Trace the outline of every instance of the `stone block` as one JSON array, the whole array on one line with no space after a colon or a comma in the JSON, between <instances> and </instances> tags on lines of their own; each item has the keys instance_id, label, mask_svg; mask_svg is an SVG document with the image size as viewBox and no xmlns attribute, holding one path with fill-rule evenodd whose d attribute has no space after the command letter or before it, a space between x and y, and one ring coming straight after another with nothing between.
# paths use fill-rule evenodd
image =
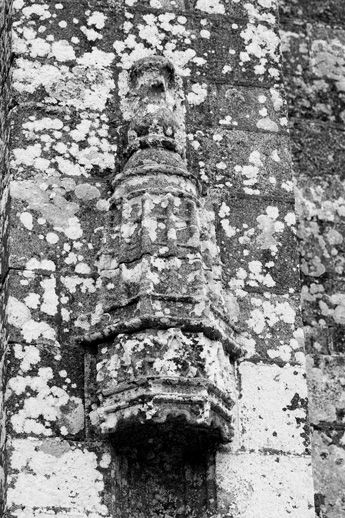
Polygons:
<instances>
[{"instance_id":1,"label":"stone block","mask_svg":"<svg viewBox=\"0 0 345 518\"><path fill-rule=\"evenodd\" d=\"M282 60L283 66L283 79L286 88L292 88L293 80L294 77L305 78L308 72L310 57L310 38L305 24L295 24L283 18L281 25L280 33L281 37ZM292 104L289 109L293 110Z\"/></svg>"},{"instance_id":2,"label":"stone block","mask_svg":"<svg viewBox=\"0 0 345 518\"><path fill-rule=\"evenodd\" d=\"M242 86L230 84L215 84L211 82L203 86L204 95L198 99L193 91L198 92L198 84L192 81L187 82L187 114L186 118L188 139L195 132L208 130L208 128L213 128L213 134L218 135L221 130L236 130L260 132L265 134L287 133L286 104L283 98L283 92L279 87L265 88Z\"/></svg>"},{"instance_id":3,"label":"stone block","mask_svg":"<svg viewBox=\"0 0 345 518\"><path fill-rule=\"evenodd\" d=\"M61 305L63 299L60 289L60 278L54 272L41 270L40 272L24 271L9 275L10 295L8 305L8 318L10 326L11 346L9 352L11 367L8 384L8 411L13 435L25 433L41 436L57 434L63 436L78 438L82 437L84 432L84 351L80 346L73 345L66 337L60 324L66 316Z\"/></svg>"},{"instance_id":4,"label":"stone block","mask_svg":"<svg viewBox=\"0 0 345 518\"><path fill-rule=\"evenodd\" d=\"M304 348L304 339L301 319L299 313L299 297L269 294L267 292L263 295L257 293L235 290L237 295L236 300L239 310L235 324L244 334L249 342L244 347L247 351L245 357L255 361L261 360L268 363L275 363L283 366L290 363L304 365L305 361Z\"/></svg>"},{"instance_id":5,"label":"stone block","mask_svg":"<svg viewBox=\"0 0 345 518\"><path fill-rule=\"evenodd\" d=\"M3 208L2 214L0 216L0 244L2 253L0 259L0 282L3 282L8 272L8 252L7 254L8 246L8 242L9 220L9 206L7 203L8 189L2 192L2 198L0 203L3 202L1 205Z\"/></svg>"},{"instance_id":6,"label":"stone block","mask_svg":"<svg viewBox=\"0 0 345 518\"><path fill-rule=\"evenodd\" d=\"M231 288L253 289L257 292L285 293L290 289L297 290L299 285L299 270L294 265L296 261L296 243L293 231L295 222L294 205L274 198L268 199L262 197L248 195L241 197L236 197L229 193L224 192L218 198L214 197L215 210L217 218L217 234L222 263L225 265L223 269L223 281Z\"/></svg>"},{"instance_id":7,"label":"stone block","mask_svg":"<svg viewBox=\"0 0 345 518\"><path fill-rule=\"evenodd\" d=\"M264 193L273 197L277 196L290 200L292 196L292 184L289 178L291 173L290 152L287 137L279 135L266 134L259 132L248 132L244 130L231 130L224 128L207 128L203 129L189 128L188 137L188 161L189 167L206 188L227 189L234 194L242 195L247 193L259 195Z\"/></svg>"},{"instance_id":8,"label":"stone block","mask_svg":"<svg viewBox=\"0 0 345 518\"><path fill-rule=\"evenodd\" d=\"M338 174L341 180L344 176L343 164L345 157L344 132L340 129L327 125L321 125L312 123L295 122L292 133L292 149L293 159L297 175L300 171L304 175L309 178L327 179L328 175L331 178Z\"/></svg>"},{"instance_id":9,"label":"stone block","mask_svg":"<svg viewBox=\"0 0 345 518\"><path fill-rule=\"evenodd\" d=\"M345 477L345 435L344 428L337 433L331 430L320 431L315 430L313 434L312 454L313 458L313 468L315 499L315 505L317 516L321 518L340 518L344 515L345 509L344 489Z\"/></svg>"},{"instance_id":10,"label":"stone block","mask_svg":"<svg viewBox=\"0 0 345 518\"><path fill-rule=\"evenodd\" d=\"M279 4L281 19L290 19L295 21L296 25L300 25L306 22L315 23L322 23L327 25L331 25L343 27L345 26L345 15L342 0L301 0L292 3L290 0L281 0Z\"/></svg>"},{"instance_id":11,"label":"stone block","mask_svg":"<svg viewBox=\"0 0 345 518\"><path fill-rule=\"evenodd\" d=\"M58 353L45 348L40 344L26 344L11 342L8 353L8 357L11 363L11 371L7 385L7 406L8 426L11 431L11 436L16 437L25 435L33 437L49 437L56 436L72 439L82 439L84 435L84 368L83 353L79 348L73 347L61 349Z\"/></svg>"},{"instance_id":12,"label":"stone block","mask_svg":"<svg viewBox=\"0 0 345 518\"><path fill-rule=\"evenodd\" d=\"M273 450L286 453L301 454L308 452L309 440L309 429L307 419L307 389L304 374L304 369L296 366L287 365L283 368L275 365L267 365L244 362L239 366L240 386L239 408L240 424L242 430L241 437L241 443L244 450L267 451Z\"/></svg>"},{"instance_id":13,"label":"stone block","mask_svg":"<svg viewBox=\"0 0 345 518\"><path fill-rule=\"evenodd\" d=\"M227 448L217 454L216 476L218 489L218 504L221 516L230 516L234 518L274 518L314 518L315 512L312 500L313 490L310 458L296 456L266 455L251 453L232 453Z\"/></svg>"},{"instance_id":14,"label":"stone block","mask_svg":"<svg viewBox=\"0 0 345 518\"><path fill-rule=\"evenodd\" d=\"M309 394L309 407L310 419L312 423L317 425L321 423L336 423L341 424L344 422L345 410L345 382L344 367L345 361L343 357L339 356L332 357L330 356L308 356L307 369L307 378Z\"/></svg>"},{"instance_id":15,"label":"stone block","mask_svg":"<svg viewBox=\"0 0 345 518\"><path fill-rule=\"evenodd\" d=\"M7 349L8 338L7 321L8 316L7 315L8 290L8 277L4 282L0 284L0 359L2 362L3 367L5 365L4 360ZM3 389L5 382L5 378L3 375L2 381Z\"/></svg>"},{"instance_id":16,"label":"stone block","mask_svg":"<svg viewBox=\"0 0 345 518\"><path fill-rule=\"evenodd\" d=\"M50 179L43 176L39 179L18 181L13 181L11 186L12 198L11 210L13 226L10 238L9 251L9 259L11 267L24 269L39 268L38 263L43 260L48 260L54 263L57 271L86 275L92 275L97 271L96 262L97 253L100 248L104 223L104 212L98 208L104 184L97 182L76 182L70 177Z\"/></svg>"},{"instance_id":17,"label":"stone block","mask_svg":"<svg viewBox=\"0 0 345 518\"><path fill-rule=\"evenodd\" d=\"M43 268L37 273L32 270L21 271L17 272L12 271L9 278L10 292L9 306L8 308L11 340L27 343L32 343L38 340L55 350L58 346L60 314L60 292L55 271L54 264L50 261L46 261L42 263Z\"/></svg>"},{"instance_id":18,"label":"stone block","mask_svg":"<svg viewBox=\"0 0 345 518\"><path fill-rule=\"evenodd\" d=\"M345 287L343 281L336 276L329 275L327 280L325 274L319 279L302 277L303 281L302 296L302 314L305 325L306 337L306 349L308 353L319 355L342 354L345 350L343 314L343 295Z\"/></svg>"},{"instance_id":19,"label":"stone block","mask_svg":"<svg viewBox=\"0 0 345 518\"><path fill-rule=\"evenodd\" d=\"M49 516L53 513L58 517L67 516L74 518L89 514L109 518L112 514L110 506L110 495L105 502L104 492L108 487L103 475L108 471L111 460L109 449L105 444L100 449L92 445L88 447L77 441L71 442L55 438L48 438L40 440L23 438L12 441L9 454L10 460L12 484L8 492L8 506L13 515L24 517L35 514L41 518Z\"/></svg>"},{"instance_id":20,"label":"stone block","mask_svg":"<svg viewBox=\"0 0 345 518\"><path fill-rule=\"evenodd\" d=\"M296 118L315 119L322 121L343 125L345 121L345 99L343 89L345 73L343 58L345 46L345 31L315 24L316 25L308 25L307 30L303 27L284 27L283 40L283 49L285 80L289 105L290 116Z\"/></svg>"}]
</instances>

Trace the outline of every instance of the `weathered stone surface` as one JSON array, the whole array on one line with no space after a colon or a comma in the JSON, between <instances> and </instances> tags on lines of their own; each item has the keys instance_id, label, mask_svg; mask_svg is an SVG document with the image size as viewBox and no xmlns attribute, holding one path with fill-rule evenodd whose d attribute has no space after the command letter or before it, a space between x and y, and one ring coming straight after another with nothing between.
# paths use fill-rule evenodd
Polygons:
<instances>
[{"instance_id":1,"label":"weathered stone surface","mask_svg":"<svg viewBox=\"0 0 345 518\"><path fill-rule=\"evenodd\" d=\"M8 149L9 139L9 122L8 117L11 100L10 73L11 55L11 1L3 0L0 6L0 394L0 509L0 514L4 516L6 501L7 471L6 442L6 404L5 397L7 373L7 364L6 357L8 345L7 320L8 280L8 257L9 203L8 189L9 177L9 153Z\"/></svg>"},{"instance_id":2,"label":"weathered stone surface","mask_svg":"<svg viewBox=\"0 0 345 518\"><path fill-rule=\"evenodd\" d=\"M64 294L60 289L61 277L56 275L54 262L48 260L36 261L32 269L9 273L11 293L7 304L10 342L8 357L11 367L11 376L7 386L8 426L13 435L58 436L73 438L81 438L84 434L84 408L83 399L84 367L83 350L67 341L61 321L66 320L63 304Z\"/></svg>"},{"instance_id":3,"label":"weathered stone surface","mask_svg":"<svg viewBox=\"0 0 345 518\"><path fill-rule=\"evenodd\" d=\"M296 249L295 237L293 233L295 221L293 204L283 202L274 198L266 200L258 196L233 197L230 193L225 192L219 201L217 233L221 248L221 259L226 266L224 270L224 279L231 288L253 289L257 292L273 292L284 293L286 285L293 289L298 289L299 275L298 268L293 265L295 259Z\"/></svg>"},{"instance_id":4,"label":"weathered stone surface","mask_svg":"<svg viewBox=\"0 0 345 518\"><path fill-rule=\"evenodd\" d=\"M0 376L0 395L0 459L1 463L0 474L0 512L4 511L4 505L6 490L7 468L6 449L5 451L6 439L6 427L7 423L5 395L6 387L7 364L6 357L8 344L7 329L7 304L8 284L8 280L1 284L0 297Z\"/></svg>"},{"instance_id":5,"label":"weathered stone surface","mask_svg":"<svg viewBox=\"0 0 345 518\"><path fill-rule=\"evenodd\" d=\"M276 15L277 7L275 2L269 2L265 4L259 0L254 0L250 6L246 5L244 6L239 2L223 2L216 0L211 0L209 3L202 0L143 0L139 3L141 9L155 12L163 9L163 12L172 11L170 12L178 11L179 13L183 11L191 12L195 16L203 17L213 19L213 17L217 18L225 16L244 18L257 13L264 21L266 17L272 24L275 21L273 17ZM108 0L108 3L120 7L133 7L122 0ZM138 7L137 2L133 2L134 7Z\"/></svg>"},{"instance_id":6,"label":"weathered stone surface","mask_svg":"<svg viewBox=\"0 0 345 518\"><path fill-rule=\"evenodd\" d=\"M276 85L270 88L252 88L244 86L235 86L230 83L211 83L205 83L201 92L192 82L189 86L191 92L187 94L187 133L196 132L195 138L197 142L201 123L203 128L218 128L217 135L220 130L233 130L252 131L266 134L287 133L286 105L282 90Z\"/></svg>"},{"instance_id":7,"label":"weathered stone surface","mask_svg":"<svg viewBox=\"0 0 345 518\"><path fill-rule=\"evenodd\" d=\"M345 105L344 88L345 70L343 60L345 45L345 34L344 30L309 24L305 27L283 25L283 56L285 56L284 65L286 76L286 85L290 107L290 115L294 117L324 121L343 125L345 117Z\"/></svg>"},{"instance_id":8,"label":"weathered stone surface","mask_svg":"<svg viewBox=\"0 0 345 518\"><path fill-rule=\"evenodd\" d=\"M57 353L62 348L66 347L67 343L73 347L82 333L87 333L99 317L98 297L95 280L89 274L75 273L67 276L56 271L55 264L52 260L32 258L28 263L29 269L12 271L9 277L13 290L9 302L10 314L9 322L11 326L10 335L12 340L27 344L38 343Z\"/></svg>"},{"instance_id":9,"label":"weathered stone surface","mask_svg":"<svg viewBox=\"0 0 345 518\"><path fill-rule=\"evenodd\" d=\"M224 352L222 344L208 339L201 333L182 333L180 329L170 329L165 331L149 331L127 335L120 335L111 345L104 344L100 345L99 362L97 366L97 379L99 388L105 400L100 413L102 430L106 433L113 431L125 433L127 441L130 430L126 431L129 423L137 421L143 425L147 422L162 423L170 419L183 419L188 427L207 431L210 427L210 434L220 434L222 440L227 441L232 437L232 409L237 396L234 369Z\"/></svg>"},{"instance_id":10,"label":"weathered stone surface","mask_svg":"<svg viewBox=\"0 0 345 518\"><path fill-rule=\"evenodd\" d=\"M211 7L204 3L205 13L185 12L183 17L172 14L160 14L151 10L150 14L137 8L126 7L130 19L122 18L122 26L119 17L115 28L104 33L104 42L113 41L114 31L119 41L114 47L118 59L128 68L132 64L134 55L142 52L145 47L154 52L161 52L169 58L178 57L179 65L185 67L185 75L191 74L201 79L215 77L220 80L249 81L256 84L264 83L274 85L279 77L280 69L280 57L278 51L279 38L276 31L276 17L263 9L262 14L253 6L248 6L249 20L236 19L236 23L229 23L229 19L223 16L211 17L206 14ZM127 37L128 31L136 37L134 46Z\"/></svg>"},{"instance_id":11,"label":"weathered stone surface","mask_svg":"<svg viewBox=\"0 0 345 518\"><path fill-rule=\"evenodd\" d=\"M49 350L45 342L27 344L12 342L9 348L8 358L11 362L12 368L12 376L7 387L8 427L12 434L17 436L52 437L56 436L64 438L81 439L84 435L84 410L82 385L83 381L83 356L79 349Z\"/></svg>"},{"instance_id":12,"label":"weathered stone surface","mask_svg":"<svg viewBox=\"0 0 345 518\"><path fill-rule=\"evenodd\" d=\"M191 127L192 132L188 132L187 151L188 162L192 171L207 188L222 189L229 189L235 198L244 194L255 195L265 194L273 197L277 196L291 200L292 194L292 184L289 179L291 168L291 159L287 137L268 133L240 130L232 130L225 127L216 130L212 128L199 129Z\"/></svg>"},{"instance_id":13,"label":"weathered stone surface","mask_svg":"<svg viewBox=\"0 0 345 518\"><path fill-rule=\"evenodd\" d=\"M345 15L342 0L300 0L292 2L288 0L280 0L279 3L280 13L282 18L291 18L295 21L297 25L307 21L312 22L321 23L338 26L345 26Z\"/></svg>"},{"instance_id":14,"label":"weathered stone surface","mask_svg":"<svg viewBox=\"0 0 345 518\"><path fill-rule=\"evenodd\" d=\"M302 291L303 313L306 326L307 349L312 353L317 352L328 354L344 352L343 327L343 301L344 283L342 279L344 268L343 246L344 208L344 192L341 180L338 175L332 176L328 173L325 178L317 180L317 185L311 185L308 177L300 178L297 193L300 218L298 233L303 249L301 253L302 257L302 274L303 284Z\"/></svg>"},{"instance_id":15,"label":"weathered stone surface","mask_svg":"<svg viewBox=\"0 0 345 518\"><path fill-rule=\"evenodd\" d=\"M345 158L344 135L344 130L340 127L333 127L329 125L321 125L312 122L307 125L302 122L294 123L294 130L292 133L292 146L293 158L297 171L301 171L307 178L318 177L318 182L315 187L317 187L321 179L327 180L328 175L331 182L336 174L342 180L344 174L342 165ZM335 193L339 190L335 188Z\"/></svg>"},{"instance_id":16,"label":"weathered stone surface","mask_svg":"<svg viewBox=\"0 0 345 518\"><path fill-rule=\"evenodd\" d=\"M259 372L284 372L283 382L294 380L294 372L304 367L295 293L298 288L291 179L277 31L276 2L268 0L253 2L209 0L92 1L47 3L16 0L15 42L16 64L13 79L18 105L14 118L13 165L12 258L11 295L20 311L10 314L15 327L9 397L12 437L16 445L8 469L11 476L10 516L21 518L83 514L95 517L136 518L163 516L251 516L259 510L263 517L309 515L307 499L296 486L290 470L300 473L304 458L289 458L283 444L283 432L293 429L285 444L302 453L300 430L304 418L291 384L285 398L279 381L256 374L257 385L268 395L272 417L251 385L249 362L240 367L243 392L242 421L258 427L258 440L238 421L236 401L240 389L233 363L238 352L245 352ZM280 413L273 405L272 391L277 386L284 405L281 436L264 429L246 399L251 393L260 412L277 424ZM237 445L241 432L249 454L234 461L229 449L217 473L214 458L220 440L230 440L234 432ZM76 348L75 335L99 343L98 353L87 346L84 369L84 347ZM274 459L249 451L262 448L278 449ZM46 479L47 494L39 501L39 490L28 494L27 487L38 489ZM122 448L113 433L120 422L129 424L122 428ZM302 420L295 426L283 418L292 414ZM229 504L223 490L235 487ZM285 485L290 497L275 497ZM217 476L222 490L217 511ZM253 498L245 490L250 484L257 489ZM86 493L85 479L93 487ZM312 491L307 482L302 491Z\"/></svg>"},{"instance_id":17,"label":"weathered stone surface","mask_svg":"<svg viewBox=\"0 0 345 518\"><path fill-rule=\"evenodd\" d=\"M66 441L58 438L32 439L14 439L9 452L12 466L17 471L8 492L8 506L13 516L33 516L42 518L53 513L60 518L67 515L73 516L91 513L97 516L111 517L111 512L104 499L104 491L106 486L103 474L110 465L111 459L109 448L104 443L101 449L93 446L87 447L82 443Z\"/></svg>"},{"instance_id":18,"label":"weathered stone surface","mask_svg":"<svg viewBox=\"0 0 345 518\"><path fill-rule=\"evenodd\" d=\"M81 181L77 182L70 177L47 177L36 175L35 179L13 180L11 184L12 208L12 216L15 227L11 233L9 247L9 260L12 268L27 269L39 269L39 264L43 259L54 263L56 271L62 274L88 275L90 277L97 271L94 262L94 257L101 245L101 231L103 224L104 212L98 208L102 205L101 192L105 190L105 186L101 182L87 181ZM91 220L95 223L95 228L89 228L87 223Z\"/></svg>"},{"instance_id":19,"label":"weathered stone surface","mask_svg":"<svg viewBox=\"0 0 345 518\"><path fill-rule=\"evenodd\" d=\"M284 368L272 365L266 365L243 362L239 368L240 384L241 388L239 400L239 408L241 428L241 447L248 451L273 451L299 454L308 453L309 439L309 434L307 418L307 392L303 375L305 368L296 367L292 370L288 365Z\"/></svg>"},{"instance_id":20,"label":"weathered stone surface","mask_svg":"<svg viewBox=\"0 0 345 518\"><path fill-rule=\"evenodd\" d=\"M345 513L342 498L345 478L342 468L341 438L343 434L343 388L344 318L344 256L343 251L344 217L344 121L344 10L342 2L335 1L301 0L297 2L280 2L281 12L285 82L288 94L289 112L294 119L291 126L292 150L295 166L297 189L298 235L302 259L302 312L306 336L306 347L310 355L307 370L311 416L315 429L312 450L315 485L315 503L317 516L338 518Z\"/></svg>"},{"instance_id":21,"label":"weathered stone surface","mask_svg":"<svg viewBox=\"0 0 345 518\"><path fill-rule=\"evenodd\" d=\"M308 372L308 384L310 403L309 409L311 422L315 425L322 423L334 423L343 424L345 412L345 392L344 387L345 383L344 368L344 360L343 356L338 357L326 356L311 356L307 358L309 363Z\"/></svg>"},{"instance_id":22,"label":"weathered stone surface","mask_svg":"<svg viewBox=\"0 0 345 518\"><path fill-rule=\"evenodd\" d=\"M310 459L297 456L283 456L246 453L234 453L224 448L217 456L217 480L219 491L219 507L222 512L236 518L275 518L278 512L280 516L287 516L295 518L314 518L315 514L313 503L310 498L313 492Z\"/></svg>"},{"instance_id":23,"label":"weathered stone surface","mask_svg":"<svg viewBox=\"0 0 345 518\"><path fill-rule=\"evenodd\" d=\"M299 307L299 297L294 298L290 295L273 295L266 291L263 295L256 292L247 293L239 286L234 292L241 293L238 297L238 316L236 324L244 333L248 341L246 347L246 357L254 361L263 361L267 363L275 363L282 366L286 364L304 365L305 361L304 350L304 339L301 319L298 313Z\"/></svg>"},{"instance_id":24,"label":"weathered stone surface","mask_svg":"<svg viewBox=\"0 0 345 518\"><path fill-rule=\"evenodd\" d=\"M344 471L345 462L344 439L345 435L344 430L337 431L330 429L323 431L314 430L313 437L313 468L315 492L315 505L317 516L327 518L340 518L344 513L345 509L343 480L345 475Z\"/></svg>"}]
</instances>

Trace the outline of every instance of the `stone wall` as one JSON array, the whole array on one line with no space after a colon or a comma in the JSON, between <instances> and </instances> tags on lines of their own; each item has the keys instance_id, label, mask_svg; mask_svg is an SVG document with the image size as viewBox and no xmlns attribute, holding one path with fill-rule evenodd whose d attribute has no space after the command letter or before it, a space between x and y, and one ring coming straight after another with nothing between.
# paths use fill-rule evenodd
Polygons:
<instances>
[{"instance_id":1,"label":"stone wall","mask_svg":"<svg viewBox=\"0 0 345 518\"><path fill-rule=\"evenodd\" d=\"M8 387L8 493L6 518L37 518L71 516L109 517L204 516L241 518L314 517L303 334L299 305L300 287L286 101L282 81L276 1L262 0L249 3L238 0L133 0L37 2L14 0L14 50L16 61L12 77L15 100L12 143L13 159L11 224L9 321L11 328L10 369ZM183 121L183 175L190 175L198 200L193 230L198 226L203 275L214 283L207 294L218 298L228 314L227 325L239 350L223 350L222 337L207 326L191 324L189 318L206 314L205 293L183 318L170 325L170 306L153 306L160 318L160 329L152 329L150 322L128 341L125 325L117 332L118 304L137 290L136 273L124 264L119 275L116 219L113 200L127 161L134 101L131 94L133 70L143 58L159 55L168 59L181 86ZM232 395L231 443L228 436L214 439L214 425L203 421L199 444L180 415L148 428L144 435L126 428L130 436L120 448L118 436L104 434L104 413L112 414L111 406L104 407L110 392L102 387L104 364L116 380L129 374L134 378L146 360L153 376L165 376L179 389L182 376L193 387L203 371L222 393L224 372L229 373L227 389ZM153 266L144 272L138 267L143 288L154 291L159 284L170 297L175 283L163 281L167 263L147 246L142 254ZM146 221L146 242L153 246L169 222L163 214L169 203L169 196ZM127 245L137 230L138 219L126 208L120 234ZM166 130L165 141L171 144L171 126L165 125L139 165L149 168L156 159L151 147ZM181 236L192 219L174 213L170 213ZM179 275L180 257L175 250L169 269ZM196 276L186 268L185 286L192 286ZM151 419L156 409L145 406L145 420ZM119 357L107 354L115 345ZM162 94L162 85L157 83L156 98ZM145 119L134 137L148 126ZM192 441L191 452L182 443ZM132 181L141 185L143 174Z\"/></svg>"},{"instance_id":2,"label":"stone wall","mask_svg":"<svg viewBox=\"0 0 345 518\"><path fill-rule=\"evenodd\" d=\"M8 186L9 180L8 147L9 130L8 117L11 102L10 95L10 64L11 58L10 49L11 31L10 20L11 1L6 1L1 3L0 8L0 381L0 491L0 513L2 516L4 509L4 502L6 481L5 428L6 424L5 417L6 412L4 406L6 369L5 358L7 347L7 337L6 310L8 290L8 252L7 247L9 219L8 220L9 206L9 190Z\"/></svg>"},{"instance_id":3,"label":"stone wall","mask_svg":"<svg viewBox=\"0 0 345 518\"><path fill-rule=\"evenodd\" d=\"M285 84L288 93L292 148L297 186L298 235L300 243L302 278L302 305L308 357L308 377L310 404L310 416L313 434L313 466L314 472L316 515L325 518L341 518L345 512L344 488L345 484L345 424L344 420L345 400L344 355L345 349L344 232L345 202L344 181L345 146L345 9L342 1L299 0L294 2L284 1L280 2Z\"/></svg>"}]
</instances>

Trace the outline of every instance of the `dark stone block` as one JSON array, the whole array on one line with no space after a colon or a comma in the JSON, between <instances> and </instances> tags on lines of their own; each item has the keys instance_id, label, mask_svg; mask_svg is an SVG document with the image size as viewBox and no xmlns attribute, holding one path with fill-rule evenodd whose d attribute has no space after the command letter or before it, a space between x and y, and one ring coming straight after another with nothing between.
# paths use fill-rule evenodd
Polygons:
<instances>
[{"instance_id":1,"label":"dark stone block","mask_svg":"<svg viewBox=\"0 0 345 518\"><path fill-rule=\"evenodd\" d=\"M312 178L318 177L324 179L331 178L335 175L339 175L340 179L345 179L344 165L345 157L345 134L342 129L328 125L313 123L305 123L296 121L293 126L291 131L292 143L292 151L296 174L302 173Z\"/></svg>"},{"instance_id":2,"label":"dark stone block","mask_svg":"<svg viewBox=\"0 0 345 518\"><path fill-rule=\"evenodd\" d=\"M287 137L279 134L239 130L233 130L225 128L198 129L194 127L194 133L188 132L191 138L188 142L187 154L188 166L199 179L207 188L226 189L234 195L248 193L278 196L290 202L293 197L291 177L291 159L289 141Z\"/></svg>"},{"instance_id":3,"label":"dark stone block","mask_svg":"<svg viewBox=\"0 0 345 518\"><path fill-rule=\"evenodd\" d=\"M343 0L300 0L292 2L291 0L282 0L279 2L280 14L282 21L286 18L293 19L298 23L298 21L314 22L323 23L328 25L341 26L345 26L345 13Z\"/></svg>"},{"instance_id":4,"label":"dark stone block","mask_svg":"<svg viewBox=\"0 0 345 518\"><path fill-rule=\"evenodd\" d=\"M345 31L316 25L301 25L283 24L282 37L282 42L284 77L290 116L296 118L314 119L344 125L345 119L345 97L343 87L344 76L343 65L343 59L345 44Z\"/></svg>"},{"instance_id":5,"label":"dark stone block","mask_svg":"<svg viewBox=\"0 0 345 518\"><path fill-rule=\"evenodd\" d=\"M248 273L244 279L244 288L258 293L269 292L285 293L290 288L299 289L299 270L296 266L296 241L290 227L285 222L285 216L293 210L293 205L274 199L266 199L258 197L251 197L235 198L229 195L224 195L217 211L219 215L217 229L219 247L220 245L224 280L226 284L237 278L237 269L243 269Z\"/></svg>"}]
</instances>

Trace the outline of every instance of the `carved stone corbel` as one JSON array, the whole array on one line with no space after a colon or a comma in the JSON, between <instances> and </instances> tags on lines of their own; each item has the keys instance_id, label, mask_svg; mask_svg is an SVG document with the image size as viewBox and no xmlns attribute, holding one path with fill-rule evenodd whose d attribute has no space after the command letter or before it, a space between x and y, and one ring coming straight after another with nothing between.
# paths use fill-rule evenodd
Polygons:
<instances>
[{"instance_id":1,"label":"carved stone corbel","mask_svg":"<svg viewBox=\"0 0 345 518\"><path fill-rule=\"evenodd\" d=\"M232 440L232 412L236 393L232 362L240 352L222 288L221 267L215 233L213 214L206 206L199 193L197 180L187 168L185 158L185 118L182 83L170 61L162 57L147 57L136 62L130 72L127 105L131 115L127 133L126 162L121 173L115 177L105 244L99 259L99 270L103 283L101 298L104 316L89 339L98 341L98 368L97 381L102 400L101 407L102 431L127 438L146 424L174 422L223 442Z\"/></svg>"}]
</instances>

